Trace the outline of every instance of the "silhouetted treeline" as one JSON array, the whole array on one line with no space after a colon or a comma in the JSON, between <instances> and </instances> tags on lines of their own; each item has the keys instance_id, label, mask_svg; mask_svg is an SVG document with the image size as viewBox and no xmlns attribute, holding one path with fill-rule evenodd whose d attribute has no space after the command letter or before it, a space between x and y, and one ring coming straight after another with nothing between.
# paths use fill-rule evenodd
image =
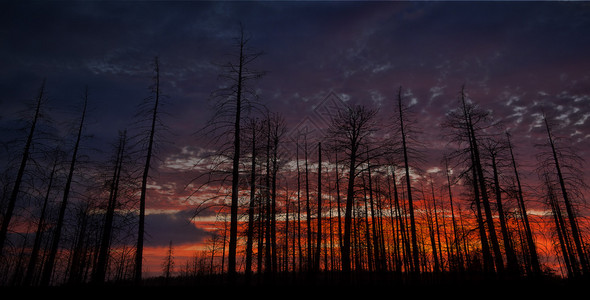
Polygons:
<instances>
[{"instance_id":1,"label":"silhouetted treeline","mask_svg":"<svg viewBox=\"0 0 590 300\"><path fill-rule=\"evenodd\" d=\"M50 119L51 101L47 95L48 85L44 80L34 101L35 105L30 120L23 119L27 134L23 142L18 135L3 141L5 155L3 160L1 205L2 213L2 229L0 233L0 281L5 285L44 286L62 284L77 284L91 282L98 284L113 280L141 279L143 242L142 234L148 174L155 141L161 122L158 115L158 105L160 98L158 57L154 62L154 82L150 87L150 94L142 102L138 102L137 116L133 117L129 129L123 128L118 132L119 137L103 149L96 149L86 131L93 101L91 88L85 87L81 97L79 111L75 112L69 125L64 126ZM6 133L15 128L5 128Z\"/></svg>"},{"instance_id":2,"label":"silhouetted treeline","mask_svg":"<svg viewBox=\"0 0 590 300\"><path fill-rule=\"evenodd\" d=\"M354 280L358 274L407 280L431 280L435 278L534 279L562 276L569 278L586 278L588 257L587 224L581 156L570 150L571 144L562 139L557 146L548 117L539 115L547 144L534 146L538 148L537 168L523 168L513 134L487 110L468 96L465 87L460 87L455 108L449 110L441 128L447 143L444 151L435 154L428 151L428 141L420 139L420 125L406 105L401 87L385 116L388 121L379 120L375 109L360 105L340 108L324 135L313 135L308 131L297 132L294 140L283 139L272 130L277 126L276 115L269 113L251 116L242 135L241 159L248 161L238 167L241 178L238 195L245 199L237 209L242 243L235 250L243 256L246 281L255 273L271 281L279 274L290 274L296 278L311 278L327 272L339 280ZM176 272L182 277L222 274L227 244L222 237ZM230 164L218 163L210 172L206 184L224 186L213 179L231 171ZM214 237L226 235L227 219L219 218L219 228ZM522 183L523 172L538 177L537 185ZM440 159L438 164L426 163L426 159L433 156ZM218 209L220 216L228 213L227 206ZM209 201L227 196L222 192ZM282 142L285 150L277 153Z\"/></svg>"},{"instance_id":3,"label":"silhouetted treeline","mask_svg":"<svg viewBox=\"0 0 590 300\"><path fill-rule=\"evenodd\" d=\"M551 119L540 113L545 144L534 145L538 151L536 168L522 168L523 142L460 86L455 108L448 110L440 129L447 143L444 151L433 152L402 87L380 109L362 105L333 107L329 127L318 130L288 128L284 115L268 110L256 93L256 82L265 74L253 67L262 54L249 49L249 39L242 30L236 41L235 55L223 68L220 77L228 83L211 95L216 111L210 124L200 131L209 142L211 156L202 160L207 171L194 181L202 185L193 193L198 196L205 189L218 191L195 208L196 221L205 210L218 216L203 249L196 252L193 259L182 262L174 261L172 240L162 269L166 279L191 280L222 278L230 283L244 283L315 280L355 283L374 280L382 283L415 280L426 282L449 279L539 279L556 275L571 278L586 278L589 272L583 160L570 147L572 143L555 135ZM50 84L42 82L21 135L15 135L15 143L5 143L6 160L1 179L0 281L5 285L49 285L116 282L142 283L145 215L148 181L159 133L163 126L160 118L162 97L159 59L155 58L149 94L140 106L132 128L121 128L111 146L92 150L85 132L92 99L91 87L84 90L79 109L72 118L71 132L55 129L55 124L44 116ZM535 176L537 185L526 185L522 174Z\"/></svg>"}]
</instances>

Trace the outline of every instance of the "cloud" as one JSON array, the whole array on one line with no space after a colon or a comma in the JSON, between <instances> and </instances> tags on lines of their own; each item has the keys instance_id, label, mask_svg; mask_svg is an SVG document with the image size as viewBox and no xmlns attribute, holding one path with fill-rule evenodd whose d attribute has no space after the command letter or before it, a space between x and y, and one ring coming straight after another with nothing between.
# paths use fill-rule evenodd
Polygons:
<instances>
[{"instance_id":1,"label":"cloud","mask_svg":"<svg viewBox=\"0 0 590 300\"><path fill-rule=\"evenodd\" d=\"M145 226L146 238L146 244L149 246L167 246L171 240L176 245L188 244L193 243L198 243L208 236L207 231L197 227L190 221L193 214L193 212L190 208L186 210L174 211L146 214Z\"/></svg>"},{"instance_id":2,"label":"cloud","mask_svg":"<svg viewBox=\"0 0 590 300\"><path fill-rule=\"evenodd\" d=\"M583 125L588 118L589 116L590 118L590 113L586 113L573 125Z\"/></svg>"}]
</instances>

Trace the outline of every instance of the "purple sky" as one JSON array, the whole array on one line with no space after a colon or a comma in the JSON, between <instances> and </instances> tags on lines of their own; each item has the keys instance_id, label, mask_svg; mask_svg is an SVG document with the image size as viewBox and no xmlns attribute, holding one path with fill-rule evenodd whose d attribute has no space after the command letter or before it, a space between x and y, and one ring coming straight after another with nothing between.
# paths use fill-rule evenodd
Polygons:
<instances>
[{"instance_id":1,"label":"purple sky","mask_svg":"<svg viewBox=\"0 0 590 300\"><path fill-rule=\"evenodd\" d=\"M193 134L206 123L211 113L206 106L208 95L222 83L216 78L220 71L215 64L226 62L240 21L251 36L251 46L267 53L257 61L257 67L269 73L256 85L262 100L273 111L282 112L293 129L307 117L314 118L314 108L332 92L347 103L363 103L379 108L384 118L393 107L398 87L403 85L407 101L413 101L417 124L425 133L424 138L431 147L442 146L440 123L448 109L456 106L457 94L464 83L470 96L482 106L492 110L495 119L504 119L517 137L516 143L524 158L534 158L527 149L538 142L536 136L543 133L542 128L536 127L541 106L561 127L555 129L559 135L572 137L582 156L587 158L590 133L590 20L590 4L562 2L484 2L299 2L265 1L261 2L119 1L11 1L3 2L0 18L0 122L4 128L15 118L27 100L33 98L43 78L47 78L47 91L55 114L70 112L78 103L85 84L90 88L91 122L87 129L94 137L91 142L100 145L111 144L119 129L129 127L138 104L147 96L152 74L151 63L154 56L160 56L163 90L168 97L163 119L173 136L166 137L171 141L160 154L161 160L171 163L162 168L155 186L166 187L172 191L181 189L187 180L177 176L201 147ZM158 222L169 224L170 228L185 228L170 218L159 216Z\"/></svg>"}]
</instances>

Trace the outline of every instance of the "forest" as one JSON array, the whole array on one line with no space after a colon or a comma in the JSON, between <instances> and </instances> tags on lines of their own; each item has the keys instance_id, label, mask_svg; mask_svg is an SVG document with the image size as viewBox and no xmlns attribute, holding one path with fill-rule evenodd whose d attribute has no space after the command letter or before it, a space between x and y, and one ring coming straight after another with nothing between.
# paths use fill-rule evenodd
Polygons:
<instances>
[{"instance_id":1,"label":"forest","mask_svg":"<svg viewBox=\"0 0 590 300\"><path fill-rule=\"evenodd\" d=\"M5 286L151 285L292 284L373 284L396 285L423 283L567 280L586 280L589 274L590 234L584 175L586 164L566 136L555 135L552 119L539 111L538 127L546 142L535 146L537 153L519 153L521 137L513 135L497 116L469 96L470 86L457 86L456 107L448 111L441 126L446 144L444 153L428 153L428 141L420 138L422 122L400 85L385 113L369 106L345 103L333 95L323 114L329 125L321 130L307 125L289 129L284 115L268 110L256 90L256 82L267 74L255 68L262 55L248 47L249 40L242 30L237 36L233 59L220 67L220 77L226 84L210 93L212 117L205 127L194 129L208 151L195 166L200 174L193 179L189 198L196 203L192 219L205 227L210 236L188 261L177 261L172 239L158 276L144 276L146 208L150 206L150 180L156 177L158 147L175 131L163 121L165 94L161 89L162 73L158 56L152 61L153 81L145 83L150 93L138 106L130 128L120 130L118 139L100 149L85 149L89 137L85 134L91 86L86 88L65 130L57 130L57 123L47 118L46 82L39 83L21 128L3 129L3 169L1 174L0 283ZM535 156L536 166L524 168L521 163L522 156ZM434 168L425 164L426 157L435 157L439 164ZM385 121L378 118L378 112L388 116ZM533 183L522 179L534 177Z\"/></svg>"}]
</instances>

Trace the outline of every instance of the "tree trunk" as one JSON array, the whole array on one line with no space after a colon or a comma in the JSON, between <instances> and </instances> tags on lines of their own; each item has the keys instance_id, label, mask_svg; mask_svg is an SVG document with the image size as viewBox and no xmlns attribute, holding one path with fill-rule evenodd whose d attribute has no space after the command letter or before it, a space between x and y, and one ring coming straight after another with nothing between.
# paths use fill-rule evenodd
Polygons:
<instances>
[{"instance_id":1,"label":"tree trunk","mask_svg":"<svg viewBox=\"0 0 590 300\"><path fill-rule=\"evenodd\" d=\"M308 272L312 270L313 266L312 232L311 219L311 210L310 199L309 180L308 157L307 139L306 137L305 144L305 178L306 200L306 213L307 235L307 262L306 267Z\"/></svg>"},{"instance_id":2,"label":"tree trunk","mask_svg":"<svg viewBox=\"0 0 590 300\"><path fill-rule=\"evenodd\" d=\"M401 98L401 86L398 93L398 101L399 115L403 152L405 173L407 189L407 196L409 209L410 219L411 238L412 248L412 255L414 266L413 273L418 273L421 271L419 269L420 261L415 220L413 199L412 196L412 190L410 173L408 161L408 155L407 150L405 128L404 121Z\"/></svg>"},{"instance_id":3,"label":"tree trunk","mask_svg":"<svg viewBox=\"0 0 590 300\"><path fill-rule=\"evenodd\" d=\"M104 282L108 265L109 254L113 223L115 209L117 205L117 198L123 158L126 139L126 131L120 137L116 160L114 173L112 179L106 213L105 214L104 228L103 229L97 263L93 272L93 276L92 281L96 283L100 283Z\"/></svg>"},{"instance_id":4,"label":"tree trunk","mask_svg":"<svg viewBox=\"0 0 590 300\"><path fill-rule=\"evenodd\" d=\"M59 245L66 209L68 203L69 195L77 158L77 154L84 124L88 99L88 88L86 88L84 96L84 103L76 140L74 147L71 161L69 171L64 190L63 198L61 203L57 222L55 226L53 239L49 255L46 261L41 280L41 286L49 286L53 272L54 265Z\"/></svg>"},{"instance_id":5,"label":"tree trunk","mask_svg":"<svg viewBox=\"0 0 590 300\"><path fill-rule=\"evenodd\" d=\"M253 246L254 220L254 216L256 184L256 123L254 120L252 123L252 147L251 151L252 159L251 157L250 195L250 199L248 213L247 245L246 246L246 267L245 272L249 280L252 272L252 262Z\"/></svg>"},{"instance_id":6,"label":"tree trunk","mask_svg":"<svg viewBox=\"0 0 590 300\"><path fill-rule=\"evenodd\" d=\"M318 183L317 192L317 199L318 197L317 204L318 209L317 216L317 232L316 243L315 264L314 268L317 273L320 269L320 259L322 236L322 197L322 164L321 141L318 144L318 172L317 185Z\"/></svg>"},{"instance_id":7,"label":"tree trunk","mask_svg":"<svg viewBox=\"0 0 590 300\"><path fill-rule=\"evenodd\" d=\"M139 203L139 213L138 232L135 261L135 272L134 279L136 284L140 284L142 279L143 248L144 242L144 231L145 213L147 186L148 174L151 166L151 162L154 140L156 122L160 97L160 77L158 56L154 60L155 66L155 92L154 90L155 101L152 116L145 164L144 166L142 178L141 191Z\"/></svg>"},{"instance_id":8,"label":"tree trunk","mask_svg":"<svg viewBox=\"0 0 590 300\"><path fill-rule=\"evenodd\" d=\"M484 177L476 136L471 122L469 122L469 128L471 133L473 150L475 161L475 168L477 172L477 178L479 183L481 200L483 206L486 219L486 222L494 256L494 261L496 270L498 273L502 273L504 269L502 254L499 245L493 220L492 212Z\"/></svg>"},{"instance_id":9,"label":"tree trunk","mask_svg":"<svg viewBox=\"0 0 590 300\"><path fill-rule=\"evenodd\" d=\"M438 256L439 260L439 270L445 269L444 268L444 263L442 251L442 247L440 233L440 229L438 217L436 199L434 189L434 184L432 178L430 178L431 194L433 201L434 226L434 228L436 232L437 243L437 247L439 252Z\"/></svg>"},{"instance_id":10,"label":"tree trunk","mask_svg":"<svg viewBox=\"0 0 590 300\"><path fill-rule=\"evenodd\" d=\"M499 183L499 177L497 168L496 157L493 153L491 157L492 164L494 184L494 189L496 196L496 201L502 234L504 242L504 246L506 254L507 260L507 265L510 272L515 275L518 275L519 271L519 267L516 255L511 237L510 238L507 222L502 203L501 191Z\"/></svg>"},{"instance_id":11,"label":"tree trunk","mask_svg":"<svg viewBox=\"0 0 590 300\"><path fill-rule=\"evenodd\" d=\"M272 271L277 273L278 267L278 261L277 241L276 230L277 224L276 219L277 211L276 207L277 201L277 184L278 162L278 150L280 135L279 137L279 132L281 124L278 117L273 125L273 130L272 135L273 141L272 148L273 146L272 163L272 172L271 195L271 233L272 255Z\"/></svg>"},{"instance_id":12,"label":"tree trunk","mask_svg":"<svg viewBox=\"0 0 590 300\"><path fill-rule=\"evenodd\" d=\"M459 269L459 271L463 271L463 258L462 253L460 248L459 237L459 233L455 216L453 199L452 192L452 188L448 164L448 160L449 159L445 158L445 171L447 179L449 199L451 214L453 228L453 232L454 244L456 252L457 266Z\"/></svg>"},{"instance_id":13,"label":"tree trunk","mask_svg":"<svg viewBox=\"0 0 590 300\"><path fill-rule=\"evenodd\" d=\"M537 252L535 243L533 239L533 236L529 221L525 204L520 180L512 147L510 140L510 135L506 133L507 137L508 145L510 152L512 165L514 172L517 185L517 194L518 204L521 215L525 228L526 243L527 243L530 260L533 272L533 276L537 277L541 275L541 270Z\"/></svg>"},{"instance_id":14,"label":"tree trunk","mask_svg":"<svg viewBox=\"0 0 590 300\"><path fill-rule=\"evenodd\" d=\"M265 253L265 273L268 274L272 269L272 264L271 257L272 253L271 236L271 171L270 167L271 163L270 151L271 145L271 120L269 116L266 123L267 127L267 133L266 156L266 164L265 187Z\"/></svg>"},{"instance_id":15,"label":"tree trunk","mask_svg":"<svg viewBox=\"0 0 590 300\"><path fill-rule=\"evenodd\" d=\"M24 286L29 286L32 282L34 273L37 267L37 261L38 261L42 238L45 226L45 216L49 200L49 196L52 188L53 182L55 175L58 162L58 151L56 151L55 159L50 175L46 193L45 196L44 201L39 219L35 236L34 244L30 256L29 263L23 283Z\"/></svg>"},{"instance_id":16,"label":"tree trunk","mask_svg":"<svg viewBox=\"0 0 590 300\"><path fill-rule=\"evenodd\" d=\"M336 186L337 208L338 232L338 244L340 251L342 251L343 245L342 226L341 205L340 186L339 181L340 183L339 171L338 173L339 166L338 162L339 164L337 153L335 155L335 166Z\"/></svg>"},{"instance_id":17,"label":"tree trunk","mask_svg":"<svg viewBox=\"0 0 590 300\"><path fill-rule=\"evenodd\" d=\"M575 258L572 253L569 243L562 214L552 186L547 174L545 174L545 182L547 189L547 195L549 204L551 208L560 247L566 267L568 278L574 278L579 276L579 271L575 263Z\"/></svg>"},{"instance_id":18,"label":"tree trunk","mask_svg":"<svg viewBox=\"0 0 590 300\"><path fill-rule=\"evenodd\" d=\"M20 187L29 156L33 138L37 122L40 115L40 108L44 95L45 81L44 79L40 88L36 103L35 113L33 117L26 143L23 150L23 154L20 165L10 197L3 216L2 224L0 228L0 257L2 256L5 242L7 237L8 229L13 213L18 195L20 191Z\"/></svg>"},{"instance_id":19,"label":"tree trunk","mask_svg":"<svg viewBox=\"0 0 590 300\"><path fill-rule=\"evenodd\" d=\"M379 271L381 266L380 255L380 245L378 236L377 231L377 218L375 212L374 206L373 187L371 169L369 154L367 148L367 173L368 179L369 201L371 214L372 238L373 242L374 260L375 269Z\"/></svg>"},{"instance_id":20,"label":"tree trunk","mask_svg":"<svg viewBox=\"0 0 590 300\"><path fill-rule=\"evenodd\" d=\"M352 207L354 203L354 183L356 159L356 152L354 148L350 155L348 183L347 192L347 196L345 208L343 242L341 250L342 269L345 273L349 273L351 270L351 254L350 250L351 242L351 234L352 212Z\"/></svg>"},{"instance_id":21,"label":"tree trunk","mask_svg":"<svg viewBox=\"0 0 590 300\"><path fill-rule=\"evenodd\" d=\"M555 164L556 172L558 177L563 199L567 214L570 225L572 235L576 249L577 253L582 269L584 275L587 275L589 271L588 262L587 262L577 223L573 209L567 190L560 166L559 161L555 147L554 142L548 122L546 118L544 118L545 123L550 144L552 151L553 157Z\"/></svg>"},{"instance_id":22,"label":"tree trunk","mask_svg":"<svg viewBox=\"0 0 590 300\"><path fill-rule=\"evenodd\" d=\"M461 93L461 98L466 125L466 127L470 142L470 151L472 158L472 163L474 179L474 185L476 189L479 183L479 192L486 217L486 222L487 224L495 260L494 261L497 272L503 272L503 262L496 234L488 196L486 188L485 179L483 173L483 169L481 164L479 151L476 137L474 127L472 122L471 115L467 110L465 101L464 86ZM488 261L485 258L488 254L484 248L484 261ZM482 243L484 240L483 235L482 237Z\"/></svg>"},{"instance_id":23,"label":"tree trunk","mask_svg":"<svg viewBox=\"0 0 590 300\"><path fill-rule=\"evenodd\" d=\"M299 143L297 140L296 151L296 157L297 179L297 235L297 239L299 258L299 271L302 272L303 268L303 261L302 263L303 253L301 241L301 183L300 176L301 178L299 163Z\"/></svg>"}]
</instances>

